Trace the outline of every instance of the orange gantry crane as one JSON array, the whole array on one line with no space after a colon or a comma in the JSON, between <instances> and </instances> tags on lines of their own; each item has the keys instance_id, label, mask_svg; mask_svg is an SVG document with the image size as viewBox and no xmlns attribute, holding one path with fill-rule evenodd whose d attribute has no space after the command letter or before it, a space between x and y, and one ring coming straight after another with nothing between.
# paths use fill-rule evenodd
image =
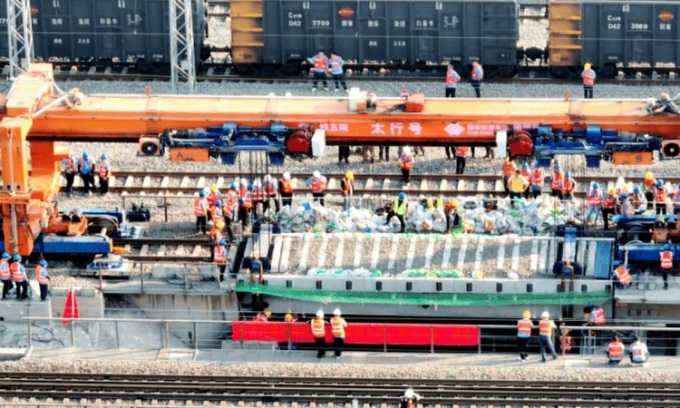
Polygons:
<instances>
[{"instance_id":1,"label":"orange gantry crane","mask_svg":"<svg viewBox=\"0 0 680 408\"><path fill-rule=\"evenodd\" d=\"M0 135L3 185L0 194L6 250L23 254L32 253L34 236L47 225L54 210L50 202L59 188L59 161L68 154L56 142L69 140L114 141L139 141L142 154L157 154L169 149L185 153L175 157L199 156L206 160L211 154L228 163L241 151L266 151L273 158L289 154L316 155L326 144L375 145L441 145L498 146L500 155L533 156L546 166L554 154L581 154L590 159L589 164L597 165L602 157L620 163L650 163L653 152L658 150L666 157L676 157L680 152L680 116L664 111L662 101L630 100L531 99L426 99L420 94L385 99L354 89L348 97L305 98L289 97L185 96L133 95L85 95L77 90L62 94L55 85L51 64L34 64L17 79L4 99ZM29 156L33 175L29 178Z\"/></svg>"}]
</instances>

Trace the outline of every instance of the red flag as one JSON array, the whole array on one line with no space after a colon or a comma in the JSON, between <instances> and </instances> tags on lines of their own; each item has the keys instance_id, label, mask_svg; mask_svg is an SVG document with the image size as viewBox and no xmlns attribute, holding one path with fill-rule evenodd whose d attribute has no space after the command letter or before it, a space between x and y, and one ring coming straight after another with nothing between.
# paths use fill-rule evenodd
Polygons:
<instances>
[{"instance_id":1,"label":"red flag","mask_svg":"<svg viewBox=\"0 0 680 408\"><path fill-rule=\"evenodd\" d=\"M64 309L62 314L64 318L62 322L64 326L69 324L70 320L79 318L79 312L77 300L72 286L68 291L65 304Z\"/></svg>"}]
</instances>

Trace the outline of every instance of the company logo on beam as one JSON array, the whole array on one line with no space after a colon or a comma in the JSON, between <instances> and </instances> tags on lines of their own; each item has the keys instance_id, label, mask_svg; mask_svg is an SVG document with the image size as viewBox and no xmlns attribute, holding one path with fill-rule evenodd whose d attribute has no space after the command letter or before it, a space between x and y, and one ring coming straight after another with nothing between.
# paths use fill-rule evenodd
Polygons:
<instances>
[{"instance_id":1,"label":"company logo on beam","mask_svg":"<svg viewBox=\"0 0 680 408\"><path fill-rule=\"evenodd\" d=\"M664 22L669 22L673 20L674 19L674 15L672 12L668 11L661 11L658 16L659 19Z\"/></svg>"},{"instance_id":2,"label":"company logo on beam","mask_svg":"<svg viewBox=\"0 0 680 408\"><path fill-rule=\"evenodd\" d=\"M461 125L458 123L450 123L450 124L446 126L444 130L448 135L453 136L459 136L464 132L465 128Z\"/></svg>"},{"instance_id":3,"label":"company logo on beam","mask_svg":"<svg viewBox=\"0 0 680 408\"><path fill-rule=\"evenodd\" d=\"M352 9L352 8L345 6L346 7L342 7L338 12L339 16L343 18L350 18L352 15L353 17L354 12Z\"/></svg>"}]
</instances>

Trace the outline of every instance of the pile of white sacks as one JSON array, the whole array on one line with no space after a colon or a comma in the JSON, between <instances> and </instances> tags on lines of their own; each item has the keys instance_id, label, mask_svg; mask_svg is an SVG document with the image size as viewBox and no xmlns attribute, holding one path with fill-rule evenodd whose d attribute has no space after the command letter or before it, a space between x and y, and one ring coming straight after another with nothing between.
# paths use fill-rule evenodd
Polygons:
<instances>
[{"instance_id":1,"label":"pile of white sacks","mask_svg":"<svg viewBox=\"0 0 680 408\"><path fill-rule=\"evenodd\" d=\"M480 196L460 198L458 211L465 225L453 231L455 233L465 232L497 235L510 233L522 235L535 235L550 232L555 226L564 224L567 220L578 216L583 212L582 203L578 200L573 203L560 203L549 196L540 196L536 199L522 200L513 203L507 198L493 200ZM399 232L401 227L398 218L394 217L386 224L386 214L378 215L374 209L360 208L352 208L348 211L340 211L312 204L307 201L295 207L284 207L275 217L283 232L299 233L304 232L322 233L345 232L386 233ZM446 220L443 207L427 207L424 203L410 201L406 232L426 232L443 233L446 229ZM493 208L489 208L488 203L494 203Z\"/></svg>"}]
</instances>

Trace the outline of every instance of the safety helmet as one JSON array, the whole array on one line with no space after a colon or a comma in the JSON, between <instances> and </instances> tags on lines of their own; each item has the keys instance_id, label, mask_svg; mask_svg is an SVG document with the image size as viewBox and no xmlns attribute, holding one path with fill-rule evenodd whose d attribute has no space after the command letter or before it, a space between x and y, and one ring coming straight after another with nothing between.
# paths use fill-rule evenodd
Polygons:
<instances>
[{"instance_id":1,"label":"safety helmet","mask_svg":"<svg viewBox=\"0 0 680 408\"><path fill-rule=\"evenodd\" d=\"M550 315L548 311L544 311L541 315L541 318L543 319L547 319L551 316Z\"/></svg>"},{"instance_id":2,"label":"safety helmet","mask_svg":"<svg viewBox=\"0 0 680 408\"><path fill-rule=\"evenodd\" d=\"M600 187L598 182L594 182L592 186L594 190L595 189L599 189L599 187Z\"/></svg>"},{"instance_id":3,"label":"safety helmet","mask_svg":"<svg viewBox=\"0 0 680 408\"><path fill-rule=\"evenodd\" d=\"M103 160L107 160L108 158L107 154L106 153L102 153L104 154L101 154L100 159Z\"/></svg>"},{"instance_id":4,"label":"safety helmet","mask_svg":"<svg viewBox=\"0 0 680 408\"><path fill-rule=\"evenodd\" d=\"M400 192L399 194L398 192L398 199L400 200L404 200L406 198L406 194L404 192Z\"/></svg>"},{"instance_id":5,"label":"safety helmet","mask_svg":"<svg viewBox=\"0 0 680 408\"><path fill-rule=\"evenodd\" d=\"M221 246L225 246L226 244L226 240L223 238L217 243Z\"/></svg>"},{"instance_id":6,"label":"safety helmet","mask_svg":"<svg viewBox=\"0 0 680 408\"><path fill-rule=\"evenodd\" d=\"M528 168L528 164L526 161L522 163L522 168Z\"/></svg>"},{"instance_id":7,"label":"safety helmet","mask_svg":"<svg viewBox=\"0 0 680 408\"><path fill-rule=\"evenodd\" d=\"M408 146L404 146L402 150L403 153L408 154L410 153L410 147Z\"/></svg>"},{"instance_id":8,"label":"safety helmet","mask_svg":"<svg viewBox=\"0 0 680 408\"><path fill-rule=\"evenodd\" d=\"M82 157L84 159L88 159L89 157L89 153L87 152L83 152Z\"/></svg>"},{"instance_id":9,"label":"safety helmet","mask_svg":"<svg viewBox=\"0 0 680 408\"><path fill-rule=\"evenodd\" d=\"M41 259L38 264L43 267L47 267L48 265L47 261L46 261L43 259Z\"/></svg>"},{"instance_id":10,"label":"safety helmet","mask_svg":"<svg viewBox=\"0 0 680 408\"><path fill-rule=\"evenodd\" d=\"M612 264L614 266L618 266L622 263L620 261L616 260L614 260Z\"/></svg>"},{"instance_id":11,"label":"safety helmet","mask_svg":"<svg viewBox=\"0 0 680 408\"><path fill-rule=\"evenodd\" d=\"M205 197L205 191L201 190L200 190L198 194L200 195L198 196L202 198Z\"/></svg>"},{"instance_id":12,"label":"safety helmet","mask_svg":"<svg viewBox=\"0 0 680 408\"><path fill-rule=\"evenodd\" d=\"M449 201L449 205L454 208L458 208L459 204L458 200L454 198Z\"/></svg>"},{"instance_id":13,"label":"safety helmet","mask_svg":"<svg viewBox=\"0 0 680 408\"><path fill-rule=\"evenodd\" d=\"M656 181L656 187L658 188L662 188L664 183L662 179L660 179Z\"/></svg>"},{"instance_id":14,"label":"safety helmet","mask_svg":"<svg viewBox=\"0 0 680 408\"><path fill-rule=\"evenodd\" d=\"M210 186L210 191L214 193L218 192L218 186L215 184L214 184Z\"/></svg>"},{"instance_id":15,"label":"safety helmet","mask_svg":"<svg viewBox=\"0 0 680 408\"><path fill-rule=\"evenodd\" d=\"M661 246L661 250L670 250L671 248L670 244L666 243Z\"/></svg>"},{"instance_id":16,"label":"safety helmet","mask_svg":"<svg viewBox=\"0 0 680 408\"><path fill-rule=\"evenodd\" d=\"M256 187L261 187L262 183L262 181L258 178L256 178L253 182L253 186Z\"/></svg>"},{"instance_id":17,"label":"safety helmet","mask_svg":"<svg viewBox=\"0 0 680 408\"><path fill-rule=\"evenodd\" d=\"M404 393L404 397L405 397L409 399L413 398L415 395L415 393L413 389L412 388L408 388Z\"/></svg>"},{"instance_id":18,"label":"safety helmet","mask_svg":"<svg viewBox=\"0 0 680 408\"><path fill-rule=\"evenodd\" d=\"M653 174L650 172L646 172L645 175L645 179L647 180L651 180L653 178Z\"/></svg>"},{"instance_id":19,"label":"safety helmet","mask_svg":"<svg viewBox=\"0 0 680 408\"><path fill-rule=\"evenodd\" d=\"M353 173L351 171L347 171L345 174L345 177L349 180L353 180L354 176L353 178Z\"/></svg>"},{"instance_id":20,"label":"safety helmet","mask_svg":"<svg viewBox=\"0 0 680 408\"><path fill-rule=\"evenodd\" d=\"M9 253L5 252L3 252L2 255L2 259L9 259L10 257Z\"/></svg>"},{"instance_id":21,"label":"safety helmet","mask_svg":"<svg viewBox=\"0 0 680 408\"><path fill-rule=\"evenodd\" d=\"M220 229L222 229L224 227L224 223L221 221L220 221L216 223L216 227Z\"/></svg>"},{"instance_id":22,"label":"safety helmet","mask_svg":"<svg viewBox=\"0 0 680 408\"><path fill-rule=\"evenodd\" d=\"M628 194L624 192L620 194L619 197L619 198L624 200L628 198Z\"/></svg>"},{"instance_id":23,"label":"safety helmet","mask_svg":"<svg viewBox=\"0 0 680 408\"><path fill-rule=\"evenodd\" d=\"M245 199L244 198L240 198L238 201L238 204L241 205L245 203Z\"/></svg>"},{"instance_id":24,"label":"safety helmet","mask_svg":"<svg viewBox=\"0 0 680 408\"><path fill-rule=\"evenodd\" d=\"M324 312L322 310L318 310L316 313L316 317L321 318L325 317L324 316Z\"/></svg>"},{"instance_id":25,"label":"safety helmet","mask_svg":"<svg viewBox=\"0 0 680 408\"><path fill-rule=\"evenodd\" d=\"M340 316L341 314L341 310L338 308L336 308L333 313L335 317L336 316Z\"/></svg>"},{"instance_id":26,"label":"safety helmet","mask_svg":"<svg viewBox=\"0 0 680 408\"><path fill-rule=\"evenodd\" d=\"M23 259L22 258L19 254L14 254L12 258L13 261L15 262L19 262Z\"/></svg>"},{"instance_id":27,"label":"safety helmet","mask_svg":"<svg viewBox=\"0 0 680 408\"><path fill-rule=\"evenodd\" d=\"M528 319L531 317L531 312L529 310L525 310L523 313L523 318Z\"/></svg>"},{"instance_id":28,"label":"safety helmet","mask_svg":"<svg viewBox=\"0 0 680 408\"><path fill-rule=\"evenodd\" d=\"M590 70L591 68L591 64L589 63L585 63L584 66L584 70Z\"/></svg>"},{"instance_id":29,"label":"safety helmet","mask_svg":"<svg viewBox=\"0 0 680 408\"><path fill-rule=\"evenodd\" d=\"M561 170L561 165L557 162L555 162L554 167L555 170Z\"/></svg>"},{"instance_id":30,"label":"safety helmet","mask_svg":"<svg viewBox=\"0 0 680 408\"><path fill-rule=\"evenodd\" d=\"M287 180L291 180L291 176L290 172L284 172L283 175L283 179Z\"/></svg>"},{"instance_id":31,"label":"safety helmet","mask_svg":"<svg viewBox=\"0 0 680 408\"><path fill-rule=\"evenodd\" d=\"M248 184L247 180L244 178L245 179L240 179L240 185L245 186L249 185Z\"/></svg>"},{"instance_id":32,"label":"safety helmet","mask_svg":"<svg viewBox=\"0 0 680 408\"><path fill-rule=\"evenodd\" d=\"M230 185L230 189L235 190L237 188L237 184L235 183L231 183Z\"/></svg>"},{"instance_id":33,"label":"safety helmet","mask_svg":"<svg viewBox=\"0 0 680 408\"><path fill-rule=\"evenodd\" d=\"M313 172L313 177L316 178L320 178L321 176L321 174L318 170Z\"/></svg>"},{"instance_id":34,"label":"safety helmet","mask_svg":"<svg viewBox=\"0 0 680 408\"><path fill-rule=\"evenodd\" d=\"M539 168L540 166L538 161L535 161L533 167L535 168Z\"/></svg>"},{"instance_id":35,"label":"safety helmet","mask_svg":"<svg viewBox=\"0 0 680 408\"><path fill-rule=\"evenodd\" d=\"M265 309L264 314L267 318L271 317L272 312L270 311L272 310L266 310Z\"/></svg>"},{"instance_id":36,"label":"safety helmet","mask_svg":"<svg viewBox=\"0 0 680 408\"><path fill-rule=\"evenodd\" d=\"M616 189L612 187L613 188L609 188L608 193L610 195L615 195L616 193Z\"/></svg>"},{"instance_id":37,"label":"safety helmet","mask_svg":"<svg viewBox=\"0 0 680 408\"><path fill-rule=\"evenodd\" d=\"M272 175L268 174L263 177L265 178L263 178L265 182L271 181L271 176Z\"/></svg>"},{"instance_id":38,"label":"safety helmet","mask_svg":"<svg viewBox=\"0 0 680 408\"><path fill-rule=\"evenodd\" d=\"M223 201L219 200L215 202L215 206L220 207L224 204L221 202Z\"/></svg>"},{"instance_id":39,"label":"safety helmet","mask_svg":"<svg viewBox=\"0 0 680 408\"><path fill-rule=\"evenodd\" d=\"M251 191L255 188L254 187L252 184L248 184L247 186L247 190L250 191Z\"/></svg>"},{"instance_id":40,"label":"safety helmet","mask_svg":"<svg viewBox=\"0 0 680 408\"><path fill-rule=\"evenodd\" d=\"M570 178L571 176L571 174L568 170L566 173L565 171L565 176L566 178Z\"/></svg>"},{"instance_id":41,"label":"safety helmet","mask_svg":"<svg viewBox=\"0 0 680 408\"><path fill-rule=\"evenodd\" d=\"M633 193L640 193L640 189L639 186L634 186L633 189ZM679 186L680 188L680 183Z\"/></svg>"}]
</instances>

